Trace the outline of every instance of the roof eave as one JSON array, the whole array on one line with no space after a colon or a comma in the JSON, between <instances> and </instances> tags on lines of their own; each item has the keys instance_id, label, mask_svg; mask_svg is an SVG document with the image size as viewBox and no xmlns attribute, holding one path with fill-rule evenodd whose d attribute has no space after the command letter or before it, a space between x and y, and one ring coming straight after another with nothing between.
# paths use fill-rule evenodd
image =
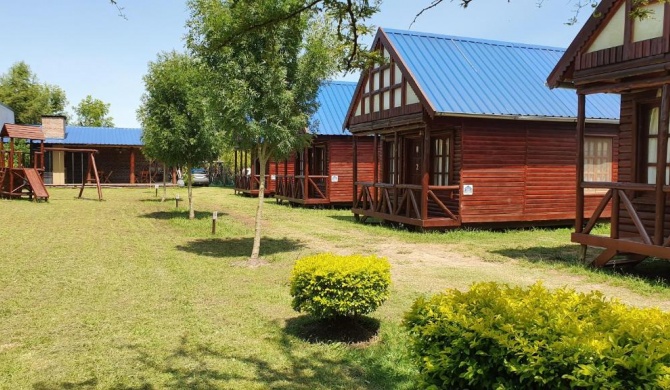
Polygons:
<instances>
[{"instance_id":1,"label":"roof eave","mask_svg":"<svg viewBox=\"0 0 670 390\"><path fill-rule=\"evenodd\" d=\"M437 112L435 116L442 117L460 117L482 119L497 119L512 120L533 121L548 122L577 123L577 117L562 117L542 116L522 115L500 114L483 114L461 113ZM602 118L586 118L586 123L620 124L620 119Z\"/></svg>"}]
</instances>

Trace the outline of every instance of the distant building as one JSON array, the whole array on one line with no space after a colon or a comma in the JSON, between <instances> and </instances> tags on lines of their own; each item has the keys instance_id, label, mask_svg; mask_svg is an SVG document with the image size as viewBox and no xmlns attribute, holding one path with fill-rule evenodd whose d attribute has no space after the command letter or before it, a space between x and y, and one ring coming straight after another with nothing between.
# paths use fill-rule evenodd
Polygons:
<instances>
[{"instance_id":1,"label":"distant building","mask_svg":"<svg viewBox=\"0 0 670 390\"><path fill-rule=\"evenodd\" d=\"M13 110L10 108L1 103L0 104L0 129L5 123L14 124L15 122L15 118Z\"/></svg>"},{"instance_id":2,"label":"distant building","mask_svg":"<svg viewBox=\"0 0 670 390\"><path fill-rule=\"evenodd\" d=\"M102 183L133 184L161 179L157 176L163 172L159 172L146 159L141 151L143 144L141 139L142 129L136 128L113 128L72 126L66 125L66 118L62 116L43 116L42 121L42 129L46 137L45 145L52 148L73 149L48 151L45 157L45 183L55 185L74 184L81 183L87 172L88 164L86 153L73 151L75 149L96 149L95 159Z\"/></svg>"}]
</instances>

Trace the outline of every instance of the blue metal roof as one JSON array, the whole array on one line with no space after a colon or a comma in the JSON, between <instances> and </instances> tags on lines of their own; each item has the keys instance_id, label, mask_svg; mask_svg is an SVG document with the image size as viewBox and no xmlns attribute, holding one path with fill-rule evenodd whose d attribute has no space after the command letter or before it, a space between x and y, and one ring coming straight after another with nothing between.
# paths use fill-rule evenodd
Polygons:
<instances>
[{"instance_id":1,"label":"blue metal roof","mask_svg":"<svg viewBox=\"0 0 670 390\"><path fill-rule=\"evenodd\" d=\"M142 129L136 128L117 128L95 127L66 126L65 131L65 139L57 139L49 138L45 140L45 143L56 144L81 145L102 145L125 146L142 146L143 144L141 139Z\"/></svg>"},{"instance_id":2,"label":"blue metal roof","mask_svg":"<svg viewBox=\"0 0 670 390\"><path fill-rule=\"evenodd\" d=\"M577 114L577 95L573 90L559 89L550 90L546 85L546 75L550 73L565 51L560 48L468 38L390 29L382 29L396 52L421 90L416 92L421 99L422 92L428 106L433 108L436 113L449 114L494 115L563 118L575 118ZM615 120L619 118L620 97L616 95L590 95L587 101L586 114L588 119L600 119Z\"/></svg>"},{"instance_id":3,"label":"blue metal roof","mask_svg":"<svg viewBox=\"0 0 670 390\"><path fill-rule=\"evenodd\" d=\"M320 88L316 99L319 104L317 112L311 117L309 129L311 133L322 135L351 135L350 132L342 130L342 124L344 121L357 84L356 82L334 81L327 81L322 84Z\"/></svg>"}]
</instances>

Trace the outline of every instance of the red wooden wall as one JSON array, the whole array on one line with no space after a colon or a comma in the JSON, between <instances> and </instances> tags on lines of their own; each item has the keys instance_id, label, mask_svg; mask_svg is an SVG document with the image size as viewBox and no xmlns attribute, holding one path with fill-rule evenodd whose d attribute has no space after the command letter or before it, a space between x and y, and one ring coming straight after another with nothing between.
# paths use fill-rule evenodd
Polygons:
<instances>
[{"instance_id":1,"label":"red wooden wall","mask_svg":"<svg viewBox=\"0 0 670 390\"><path fill-rule=\"evenodd\" d=\"M525 122L505 120L464 120L461 129L462 138L461 185L474 185L474 195L461 197L461 215L463 223L521 222L570 220L575 218L576 142L576 125L572 123ZM587 135L608 134L615 137L616 125L587 126ZM587 196L587 209L585 214L589 216L602 198L601 193ZM617 141L613 141L613 177L617 178ZM602 216L610 216L608 211Z\"/></svg>"},{"instance_id":2,"label":"red wooden wall","mask_svg":"<svg viewBox=\"0 0 670 390\"><path fill-rule=\"evenodd\" d=\"M353 203L353 138L350 136L338 136L329 138L327 142L329 173L331 180L333 175L338 176L338 182L331 182L330 193L330 203ZM359 137L357 140L357 164L358 166L357 181L372 182L374 174L373 157L374 153L373 144L373 137Z\"/></svg>"}]
</instances>

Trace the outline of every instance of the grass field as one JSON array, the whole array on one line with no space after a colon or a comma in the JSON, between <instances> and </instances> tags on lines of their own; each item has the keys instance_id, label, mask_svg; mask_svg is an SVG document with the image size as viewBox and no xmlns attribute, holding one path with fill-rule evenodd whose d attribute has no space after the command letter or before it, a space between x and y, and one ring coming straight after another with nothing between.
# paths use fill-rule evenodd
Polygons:
<instances>
[{"instance_id":1,"label":"grass field","mask_svg":"<svg viewBox=\"0 0 670 390\"><path fill-rule=\"evenodd\" d=\"M414 373L401 323L403 315L417 296L453 287L462 289L479 280L527 285L542 279L549 287L567 285L582 289L595 288L631 304L667 307L670 296L668 262L649 262L630 272L589 270L576 262L577 247L569 243L570 228L498 231L470 230L422 234L376 225L356 224L348 210L305 210L267 201L261 254L270 264L256 269L236 266L250 254L255 200L234 195L230 189L198 188L195 193L196 220L188 220L184 203L177 209L173 200L161 203L152 189L104 189L105 202L96 202L94 190L87 190L88 199L76 199L77 189L52 189L49 203L0 200L0 389L340 389L412 389ZM288 277L296 258L321 251L386 255L392 263L393 283L391 297L367 322L378 326L378 333L357 343L319 339L316 322L290 308ZM218 211L217 234L211 235L211 212ZM184 199L185 189L167 189L171 200L177 192Z\"/></svg>"}]
</instances>

